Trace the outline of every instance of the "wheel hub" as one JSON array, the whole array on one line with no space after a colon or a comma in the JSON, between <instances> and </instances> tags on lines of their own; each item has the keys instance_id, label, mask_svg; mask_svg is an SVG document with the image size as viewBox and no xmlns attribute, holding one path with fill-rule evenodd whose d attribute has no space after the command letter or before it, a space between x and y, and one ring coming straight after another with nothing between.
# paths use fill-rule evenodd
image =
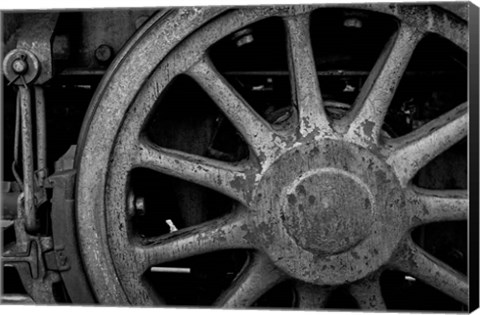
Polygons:
<instances>
[{"instance_id":1,"label":"wheel hub","mask_svg":"<svg viewBox=\"0 0 480 315\"><path fill-rule=\"evenodd\" d=\"M271 165L262 178L254 195L257 214L254 219L259 241L276 265L293 277L312 283L332 285L355 281L375 270L388 260L395 245L400 241L405 223L404 212L397 209L404 207L404 198L395 175L379 156L365 148L342 140L323 139L312 144L308 143L295 146Z\"/></svg>"},{"instance_id":2,"label":"wheel hub","mask_svg":"<svg viewBox=\"0 0 480 315\"><path fill-rule=\"evenodd\" d=\"M294 181L291 186L287 189L286 202L281 211L285 219L283 223L289 235L296 241L297 245L317 255L323 256L342 252L356 245L367 236L370 230L367 225L372 221L371 194L365 184L357 177L339 169L331 168L326 168L307 173L298 180Z\"/></svg>"}]
</instances>

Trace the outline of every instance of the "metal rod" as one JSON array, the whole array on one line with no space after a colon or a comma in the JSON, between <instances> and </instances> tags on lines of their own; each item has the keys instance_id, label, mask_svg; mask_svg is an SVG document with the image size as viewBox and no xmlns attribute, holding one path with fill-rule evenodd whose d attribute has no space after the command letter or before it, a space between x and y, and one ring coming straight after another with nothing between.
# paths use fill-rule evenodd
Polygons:
<instances>
[{"instance_id":1,"label":"metal rod","mask_svg":"<svg viewBox=\"0 0 480 315\"><path fill-rule=\"evenodd\" d=\"M2 298L0 300L1 304L17 304L21 305L30 304L35 304L35 303L32 298L27 295L19 294L2 294L0 298Z\"/></svg>"},{"instance_id":2,"label":"metal rod","mask_svg":"<svg viewBox=\"0 0 480 315\"><path fill-rule=\"evenodd\" d=\"M20 109L20 93L17 93L16 106L15 126L14 143L14 158L12 166L12 171L17 182L21 188L22 191L23 189L23 181L19 174L18 175L17 169L19 157L20 147L20 133L21 127L20 114L21 116Z\"/></svg>"},{"instance_id":3,"label":"metal rod","mask_svg":"<svg viewBox=\"0 0 480 315\"><path fill-rule=\"evenodd\" d=\"M38 224L36 219L34 193L34 165L32 133L31 101L30 90L25 86L19 86L20 100L21 118L22 154L23 176L25 222L25 227L28 232L35 232L38 228Z\"/></svg>"},{"instance_id":4,"label":"metal rod","mask_svg":"<svg viewBox=\"0 0 480 315\"><path fill-rule=\"evenodd\" d=\"M283 71L226 71L223 75L230 76L285 76L289 75L289 71ZM68 68L64 70L58 75L65 76L103 76L106 70L96 69ZM317 71L317 76L368 76L369 71L345 70L325 70L321 71ZM447 75L451 73L447 71L407 71L404 75L411 76L415 75L424 76L428 76Z\"/></svg>"},{"instance_id":5,"label":"metal rod","mask_svg":"<svg viewBox=\"0 0 480 315\"><path fill-rule=\"evenodd\" d=\"M102 76L104 75L106 71L101 69L92 69L72 68L68 68L63 70L63 71L58 74L61 76Z\"/></svg>"},{"instance_id":6,"label":"metal rod","mask_svg":"<svg viewBox=\"0 0 480 315\"><path fill-rule=\"evenodd\" d=\"M43 88L35 85L34 89L35 93L36 115L36 124L37 156L37 164L39 184L42 188L45 179L47 176L47 151L46 128L45 99L44 96Z\"/></svg>"},{"instance_id":7,"label":"metal rod","mask_svg":"<svg viewBox=\"0 0 480 315\"><path fill-rule=\"evenodd\" d=\"M190 273L191 271L191 269L190 268L172 267L151 267L151 272L157 272L176 273Z\"/></svg>"},{"instance_id":8,"label":"metal rod","mask_svg":"<svg viewBox=\"0 0 480 315\"><path fill-rule=\"evenodd\" d=\"M227 71L223 74L226 76L285 76L289 75L289 71L283 71ZM323 77L326 76L344 76L365 77L369 75L369 71L342 70L341 70L326 70L322 71L317 71L317 76ZM447 71L407 71L404 75L411 76L432 76L447 75L451 73Z\"/></svg>"}]
</instances>

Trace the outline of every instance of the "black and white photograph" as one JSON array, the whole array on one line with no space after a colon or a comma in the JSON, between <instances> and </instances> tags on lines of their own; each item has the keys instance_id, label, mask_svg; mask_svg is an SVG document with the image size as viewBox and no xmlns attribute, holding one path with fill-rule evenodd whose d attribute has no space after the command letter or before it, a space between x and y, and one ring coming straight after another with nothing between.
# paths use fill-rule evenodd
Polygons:
<instances>
[{"instance_id":1,"label":"black and white photograph","mask_svg":"<svg viewBox=\"0 0 480 315\"><path fill-rule=\"evenodd\" d=\"M17 305L97 306L196 310L201 309L291 311L469 313L479 307L478 135L479 9L474 2L321 2L316 2L189 5L171 3L131 7L64 7L1 8L1 112L2 156L0 313L9 304L11 315Z\"/></svg>"}]
</instances>

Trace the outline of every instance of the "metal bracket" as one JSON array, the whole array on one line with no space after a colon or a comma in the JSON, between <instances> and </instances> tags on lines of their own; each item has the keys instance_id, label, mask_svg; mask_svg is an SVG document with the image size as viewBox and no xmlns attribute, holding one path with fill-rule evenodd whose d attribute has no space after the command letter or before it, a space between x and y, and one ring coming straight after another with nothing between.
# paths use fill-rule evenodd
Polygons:
<instances>
[{"instance_id":1,"label":"metal bracket","mask_svg":"<svg viewBox=\"0 0 480 315\"><path fill-rule=\"evenodd\" d=\"M62 272L70 269L70 266L68 257L63 248L55 248L51 251L45 252L44 255L45 264L47 269L49 270Z\"/></svg>"},{"instance_id":2,"label":"metal bracket","mask_svg":"<svg viewBox=\"0 0 480 315\"><path fill-rule=\"evenodd\" d=\"M47 179L48 185L53 188L51 220L52 220L52 231L54 243L54 250L48 255L51 262L51 268L55 268L59 271L72 302L76 304L92 304L96 302L92 295L87 277L84 271L75 232L75 207L74 192L76 176L76 171L72 169L76 146L71 146L69 150L55 163L56 172Z\"/></svg>"},{"instance_id":3,"label":"metal bracket","mask_svg":"<svg viewBox=\"0 0 480 315\"><path fill-rule=\"evenodd\" d=\"M52 241L51 237L43 237L33 236L26 234L24 224L19 220L15 220L14 226L17 239L15 244L6 248L2 255L2 264L16 268L26 291L33 301L40 304L56 304L53 292L53 284L60 281L58 273L48 270L42 253L47 252L52 250Z\"/></svg>"},{"instance_id":4,"label":"metal bracket","mask_svg":"<svg viewBox=\"0 0 480 315\"><path fill-rule=\"evenodd\" d=\"M16 253L13 249L5 252L2 256L2 260L3 264L9 264L24 263L28 264L30 270L30 274L33 279L39 279L38 253L37 244L35 241L31 241L28 246L25 252Z\"/></svg>"},{"instance_id":5,"label":"metal bracket","mask_svg":"<svg viewBox=\"0 0 480 315\"><path fill-rule=\"evenodd\" d=\"M17 46L18 49L24 49L32 52L38 59L41 66L41 70L35 84L42 84L44 83L53 77L53 68L52 47L54 30L58 20L59 14L58 12L56 13L42 13L28 14L25 18L23 23L19 31Z\"/></svg>"}]
</instances>

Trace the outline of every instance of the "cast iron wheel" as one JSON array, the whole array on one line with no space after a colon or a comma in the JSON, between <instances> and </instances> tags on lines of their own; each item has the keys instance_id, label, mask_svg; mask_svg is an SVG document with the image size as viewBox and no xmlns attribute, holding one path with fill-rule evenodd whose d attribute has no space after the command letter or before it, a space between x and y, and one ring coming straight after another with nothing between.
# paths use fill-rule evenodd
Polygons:
<instances>
[{"instance_id":1,"label":"cast iron wheel","mask_svg":"<svg viewBox=\"0 0 480 315\"><path fill-rule=\"evenodd\" d=\"M279 282L293 278L299 308L322 308L332 288L345 284L362 309L385 309L378 278L385 268L397 269L412 275L464 304L468 303L468 278L427 253L412 241L410 233L413 228L430 222L466 220L468 208L467 191L424 190L416 187L410 182L416 173L431 160L467 135L467 103L462 104L405 136L394 138L385 136L382 125L393 96L416 46L427 33L438 34L464 50L468 48L467 23L435 7L425 6L372 4L348 6L352 9L373 11L392 16L398 21L398 28L378 58L351 110L342 119L332 120L327 116L318 83L309 32L310 13L322 6L281 6L228 10L224 8L188 8L166 12L152 18L124 49L102 82L92 102L79 144L78 173L76 192L77 226L84 263L96 297L100 303L149 305L162 303L162 299L143 278L151 266L216 251L231 249L249 249L252 254L231 285L219 296L214 305L226 307L248 307ZM285 24L291 82L296 110L292 117L293 127L274 127L258 114L219 72L209 58L209 48L226 36L267 17L280 17ZM145 126L155 105L170 82L181 74L193 78L213 100L249 145L248 157L238 162L225 162L158 146L146 137ZM132 212L129 199L130 172L138 168L146 168L207 187L235 200L238 205L226 215L174 232L155 237L139 237L132 227Z\"/></svg>"}]
</instances>

